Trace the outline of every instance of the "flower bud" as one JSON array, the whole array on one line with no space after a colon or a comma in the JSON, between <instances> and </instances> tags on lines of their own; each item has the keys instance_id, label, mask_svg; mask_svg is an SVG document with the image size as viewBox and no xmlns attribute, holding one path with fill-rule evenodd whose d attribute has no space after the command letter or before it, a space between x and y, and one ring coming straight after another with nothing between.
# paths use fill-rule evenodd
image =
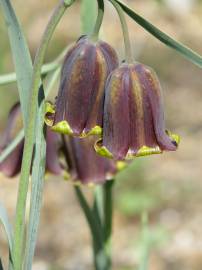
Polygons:
<instances>
[{"instance_id":1,"label":"flower bud","mask_svg":"<svg viewBox=\"0 0 202 270\"><path fill-rule=\"evenodd\" d=\"M115 50L108 44L102 41L93 42L86 36L82 36L77 42L69 51L66 56L61 73L61 79L58 96L56 101L55 114L53 122L52 130L65 134L83 137L92 134L101 134L103 108L104 86L109 73L118 66L118 59Z\"/></svg>"},{"instance_id":2,"label":"flower bud","mask_svg":"<svg viewBox=\"0 0 202 270\"><path fill-rule=\"evenodd\" d=\"M47 127L46 132L46 140L47 144L46 149L47 153L46 154L46 171L56 175L62 174L63 168L59 159L59 135L51 131L49 127ZM20 108L20 102L14 105L9 114L6 128L3 135L2 142L0 145L0 154L12 141L16 136L19 131L23 128L22 116ZM23 151L24 143L24 138L21 141L2 163L0 163L0 170L4 175L8 177L12 177L16 175L20 172L21 168Z\"/></svg>"},{"instance_id":3,"label":"flower bud","mask_svg":"<svg viewBox=\"0 0 202 270\"><path fill-rule=\"evenodd\" d=\"M106 180L110 180L113 176L120 169L120 164L116 164L115 161L111 160L101 157L95 153L94 148L95 139L93 136L84 139L69 137L65 137L66 158L68 162L69 171L71 178L75 183L92 184L103 184Z\"/></svg>"},{"instance_id":4,"label":"flower bud","mask_svg":"<svg viewBox=\"0 0 202 270\"><path fill-rule=\"evenodd\" d=\"M103 138L96 143L95 148L98 153L105 156L119 160L128 159L138 156L160 153L165 150L168 151L175 151L179 142L179 137L165 130L163 103L160 84L155 73L151 68L139 63L134 64L123 64L111 73L106 84L106 88L104 108Z\"/></svg>"}]
</instances>

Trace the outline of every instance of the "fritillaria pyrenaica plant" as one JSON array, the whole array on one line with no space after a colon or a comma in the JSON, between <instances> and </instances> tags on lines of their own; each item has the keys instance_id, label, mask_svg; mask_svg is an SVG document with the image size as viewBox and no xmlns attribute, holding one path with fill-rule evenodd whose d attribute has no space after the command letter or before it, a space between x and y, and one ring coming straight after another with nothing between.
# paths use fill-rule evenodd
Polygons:
<instances>
[{"instance_id":1,"label":"fritillaria pyrenaica plant","mask_svg":"<svg viewBox=\"0 0 202 270\"><path fill-rule=\"evenodd\" d=\"M19 20L10 0L0 0L0 7L6 23L15 69L14 73L0 75L0 85L16 83L19 94L19 102L11 108L6 127L2 134L2 139L0 143L0 172L9 178L20 174L14 229L9 221L6 209L0 204L0 219L8 239L9 251L9 259L8 266L9 270L31 270L35 250L43 192L43 186L45 174L53 174L72 181L76 196L85 215L91 233L94 264L96 270L108 270L112 269L111 246L111 237L113 221L113 194L114 178L117 172L126 167L130 160L142 156L161 153L165 151L175 151L179 144L179 136L166 129L164 117L163 94L159 80L154 70L145 64L137 62L132 56L129 34L125 18L126 14L135 22L167 46L170 47L200 68L202 67L202 57L187 47L173 39L142 17L120 0L82 0L81 17L83 33L73 44L69 44L54 61L45 65L44 60L48 46L52 46L51 38L56 30L57 25L67 10L79 0L59 0L47 25L32 62L30 51ZM110 2L119 15L125 49L125 59L121 59L114 48L108 42L101 39L99 34L103 19L106 2ZM92 207L88 202L82 190L82 185L93 186L94 198ZM60 75L60 83L57 96L54 103L48 101L48 95L52 88ZM5 259L0 257L0 269L5 269ZM29 216L25 219L27 205L29 205ZM31 187L31 196L27 197L29 184Z\"/></svg>"}]
</instances>

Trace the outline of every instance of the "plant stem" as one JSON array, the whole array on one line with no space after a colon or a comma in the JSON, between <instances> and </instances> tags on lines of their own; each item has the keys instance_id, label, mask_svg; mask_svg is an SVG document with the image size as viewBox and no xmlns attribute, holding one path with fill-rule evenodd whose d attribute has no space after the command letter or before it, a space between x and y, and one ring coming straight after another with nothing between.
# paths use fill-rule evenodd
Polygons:
<instances>
[{"instance_id":1,"label":"plant stem","mask_svg":"<svg viewBox=\"0 0 202 270\"><path fill-rule=\"evenodd\" d=\"M66 9L68 7L73 3L73 0L71 1L60 1L51 18L48 24L43 36L39 47L37 51L34 63L32 82L30 90L30 99L28 119L29 119L26 130L25 135L25 141L23 155L21 174L19 185L17 202L16 211L16 217L14 239L13 253L14 265L14 270L22 270L23 258L23 242L25 234L25 214L27 194L29 181L29 177L32 157L35 134L36 122L36 117L38 101L38 92L40 84L41 74L41 68L44 61L45 54L50 40L54 32L55 28L60 20Z\"/></svg>"},{"instance_id":2,"label":"plant stem","mask_svg":"<svg viewBox=\"0 0 202 270\"><path fill-rule=\"evenodd\" d=\"M111 261L111 238L112 230L113 212L113 188L114 180L109 180L111 181L106 181L106 182L103 187L104 191L103 192L104 198L103 202L104 200L104 243L106 258L107 256L108 269L111 269L112 262Z\"/></svg>"},{"instance_id":3,"label":"plant stem","mask_svg":"<svg viewBox=\"0 0 202 270\"><path fill-rule=\"evenodd\" d=\"M97 0L98 6L98 14L95 25L93 32L91 36L92 40L93 40L97 41L98 39L99 31L103 20L104 12L104 1L102 0Z\"/></svg>"},{"instance_id":4,"label":"plant stem","mask_svg":"<svg viewBox=\"0 0 202 270\"><path fill-rule=\"evenodd\" d=\"M91 231L92 237L94 238L96 247L101 247L102 245L102 237L99 226L94 217L90 207L87 202L79 186L75 186L75 192L81 207L84 213L90 229Z\"/></svg>"},{"instance_id":5,"label":"plant stem","mask_svg":"<svg viewBox=\"0 0 202 270\"><path fill-rule=\"evenodd\" d=\"M111 270L111 243L112 221L112 212L113 206L112 201L113 203L112 197L113 185L114 181L112 179L111 181L107 181L101 186L96 187L96 191L95 193L93 209L90 208L80 188L76 186L75 189L77 197L82 208L89 226L91 233L93 245L94 257L94 264L96 270Z\"/></svg>"},{"instance_id":6,"label":"plant stem","mask_svg":"<svg viewBox=\"0 0 202 270\"><path fill-rule=\"evenodd\" d=\"M125 48L125 52L126 62L128 63L132 63L133 61L131 46L127 24L126 22L124 13L120 5L114 0L109 0L113 5L117 11L117 12L119 16L122 28L124 40Z\"/></svg>"}]
</instances>

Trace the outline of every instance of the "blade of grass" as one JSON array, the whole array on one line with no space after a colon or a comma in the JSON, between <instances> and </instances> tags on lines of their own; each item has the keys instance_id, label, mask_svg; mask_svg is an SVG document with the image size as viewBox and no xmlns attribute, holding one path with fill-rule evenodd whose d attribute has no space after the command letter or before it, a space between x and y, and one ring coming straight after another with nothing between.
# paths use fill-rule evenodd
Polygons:
<instances>
[{"instance_id":1,"label":"blade of grass","mask_svg":"<svg viewBox=\"0 0 202 270\"><path fill-rule=\"evenodd\" d=\"M70 46L69 46L62 51L62 52L56 59L49 63L43 65L41 71L41 75L45 75L57 69L61 66L61 63L66 53ZM3 75L0 75L0 85L2 85L12 83L16 81L17 80L16 73L14 72L6 74Z\"/></svg>"},{"instance_id":2,"label":"blade of grass","mask_svg":"<svg viewBox=\"0 0 202 270\"><path fill-rule=\"evenodd\" d=\"M6 23L8 31L13 60L14 61L17 78L18 87L21 105L23 116L24 124L28 123L27 122L28 112L29 97L30 97L29 91L32 75L32 61L27 43L26 41L19 22L14 10L11 4L10 0L1 0L0 3L2 8Z\"/></svg>"},{"instance_id":3,"label":"blade of grass","mask_svg":"<svg viewBox=\"0 0 202 270\"><path fill-rule=\"evenodd\" d=\"M30 89L31 96L30 97L28 119L28 125L25 134L25 141L23 154L22 167L19 187L18 194L17 206L16 211L18 214L16 218L14 241L13 253L14 263L15 270L21 270L24 256L23 252L23 240L25 232L25 214L27 194L29 181L29 177L32 158L33 148L35 140L36 118L37 114L38 98L38 92L40 83L41 75L41 68L43 64L46 51L47 51L48 45L56 27L67 8L73 4L74 0L61 0L58 4L52 16L51 17L44 33L35 57L33 72L32 81Z\"/></svg>"},{"instance_id":4,"label":"blade of grass","mask_svg":"<svg viewBox=\"0 0 202 270\"><path fill-rule=\"evenodd\" d=\"M9 222L9 221L6 209L5 208L1 202L0 203L0 224L1 222L3 226L6 233L7 238L9 247L9 269L12 269L12 262L13 264L12 256L12 252L11 254L12 250L13 238L13 233L11 225Z\"/></svg>"},{"instance_id":5,"label":"blade of grass","mask_svg":"<svg viewBox=\"0 0 202 270\"><path fill-rule=\"evenodd\" d=\"M24 137L24 130L21 130L15 138L2 152L0 156L0 163L4 161L8 156L15 148ZM60 73L61 67L59 66L51 75L50 82L49 80L49 85L46 90L45 93L45 97L47 98L53 85L57 79Z\"/></svg>"},{"instance_id":6,"label":"blade of grass","mask_svg":"<svg viewBox=\"0 0 202 270\"><path fill-rule=\"evenodd\" d=\"M4 161L15 148L21 141L23 139L24 135L24 130L21 130L17 135L13 141L7 146L8 147L4 149L6 150L3 150L0 156L0 163Z\"/></svg>"},{"instance_id":7,"label":"blade of grass","mask_svg":"<svg viewBox=\"0 0 202 270\"><path fill-rule=\"evenodd\" d=\"M28 270L32 270L32 264L37 238L38 228L39 224L42 201L43 188L44 182L45 167L46 161L46 144L44 124L45 104L43 95L44 95L43 89L41 87L40 92L40 105L38 113L37 122L36 138L37 138L35 145L34 158L32 169L31 193L30 206L30 210L27 236L25 250L25 258L24 269Z\"/></svg>"},{"instance_id":8,"label":"blade of grass","mask_svg":"<svg viewBox=\"0 0 202 270\"><path fill-rule=\"evenodd\" d=\"M177 41L159 29L141 16L134 11L121 1L119 0L115 0L130 17L146 30L155 37L163 43L168 46L175 50L191 62L196 65L202 68L202 56L198 54L188 47Z\"/></svg>"},{"instance_id":9,"label":"blade of grass","mask_svg":"<svg viewBox=\"0 0 202 270\"><path fill-rule=\"evenodd\" d=\"M44 182L45 162L46 154L46 143L44 133L45 133L44 128L44 119L45 107L43 102L40 107L39 112L38 120L37 121L37 125L38 129L36 134L37 138L35 149L36 149L34 159L32 170L32 185L31 192L30 209L30 213L28 226L27 239L25 251L25 260L24 269L31 270L37 238L38 229L40 220L40 215L42 203L42 199ZM50 91L55 83L58 77L60 72L60 67L52 73L47 85L45 93L46 97ZM43 91L41 91L41 95L43 96ZM42 96L40 100L44 100Z\"/></svg>"}]
</instances>

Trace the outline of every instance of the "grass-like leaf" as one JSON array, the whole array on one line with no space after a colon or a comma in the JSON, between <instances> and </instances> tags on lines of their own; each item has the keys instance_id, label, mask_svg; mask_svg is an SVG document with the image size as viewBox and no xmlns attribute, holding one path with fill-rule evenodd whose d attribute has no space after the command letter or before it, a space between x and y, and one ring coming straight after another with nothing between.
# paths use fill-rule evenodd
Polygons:
<instances>
[{"instance_id":1,"label":"grass-like leaf","mask_svg":"<svg viewBox=\"0 0 202 270\"><path fill-rule=\"evenodd\" d=\"M115 0L130 17L146 30L155 37L161 41L161 42L175 50L191 62L198 66L202 69L202 56L198 54L191 49L172 38L168 35L159 29L141 16L135 12L120 0Z\"/></svg>"},{"instance_id":2,"label":"grass-like leaf","mask_svg":"<svg viewBox=\"0 0 202 270\"><path fill-rule=\"evenodd\" d=\"M21 130L15 138L5 149L1 154L0 157L0 163L4 161L15 148L20 142L23 139L24 135L24 130Z\"/></svg>"},{"instance_id":3,"label":"grass-like leaf","mask_svg":"<svg viewBox=\"0 0 202 270\"><path fill-rule=\"evenodd\" d=\"M40 212L41 208L43 191L44 177L45 170L46 154L46 141L44 129L44 118L45 106L43 94L43 90L42 87L40 91L41 93L41 103L38 114L37 121L36 139L37 138L35 145L35 151L34 160L32 168L32 176L31 191L30 212L27 238L25 250L25 262L24 269L28 270L32 270L32 264L37 238L38 229L40 218Z\"/></svg>"},{"instance_id":4,"label":"grass-like leaf","mask_svg":"<svg viewBox=\"0 0 202 270\"><path fill-rule=\"evenodd\" d=\"M30 212L30 217L28 226L27 239L25 253L25 263L24 268L27 270L31 270L37 238L38 228L40 219L40 215L42 203L42 199L44 182L45 165L46 153L46 145L44 127L44 114L45 110L44 105L43 89L41 88L40 92L41 96L41 100L42 102L40 106L37 121L37 126L38 128L36 132L37 140L35 150L36 148L35 154L32 171L32 182ZM49 75L50 77L46 88L45 95L47 97L52 88L59 76L60 72L60 67L53 72L53 73Z\"/></svg>"},{"instance_id":5,"label":"grass-like leaf","mask_svg":"<svg viewBox=\"0 0 202 270\"><path fill-rule=\"evenodd\" d=\"M9 262L10 268L11 270L12 262L12 255L11 251L12 251L13 238L13 234L11 224L10 225L6 209L5 208L0 201L0 224L1 222L3 226L7 236L9 248ZM2 266L2 270L3 268L1 262L0 264L0 270Z\"/></svg>"},{"instance_id":6,"label":"grass-like leaf","mask_svg":"<svg viewBox=\"0 0 202 270\"><path fill-rule=\"evenodd\" d=\"M26 123L26 119L28 115L29 93L30 86L32 75L32 62L28 46L23 33L19 22L12 6L10 0L1 0L1 5L5 19L8 31L13 60L15 65L15 69L17 77L18 88L19 92L22 111L23 115L24 123Z\"/></svg>"}]
</instances>

